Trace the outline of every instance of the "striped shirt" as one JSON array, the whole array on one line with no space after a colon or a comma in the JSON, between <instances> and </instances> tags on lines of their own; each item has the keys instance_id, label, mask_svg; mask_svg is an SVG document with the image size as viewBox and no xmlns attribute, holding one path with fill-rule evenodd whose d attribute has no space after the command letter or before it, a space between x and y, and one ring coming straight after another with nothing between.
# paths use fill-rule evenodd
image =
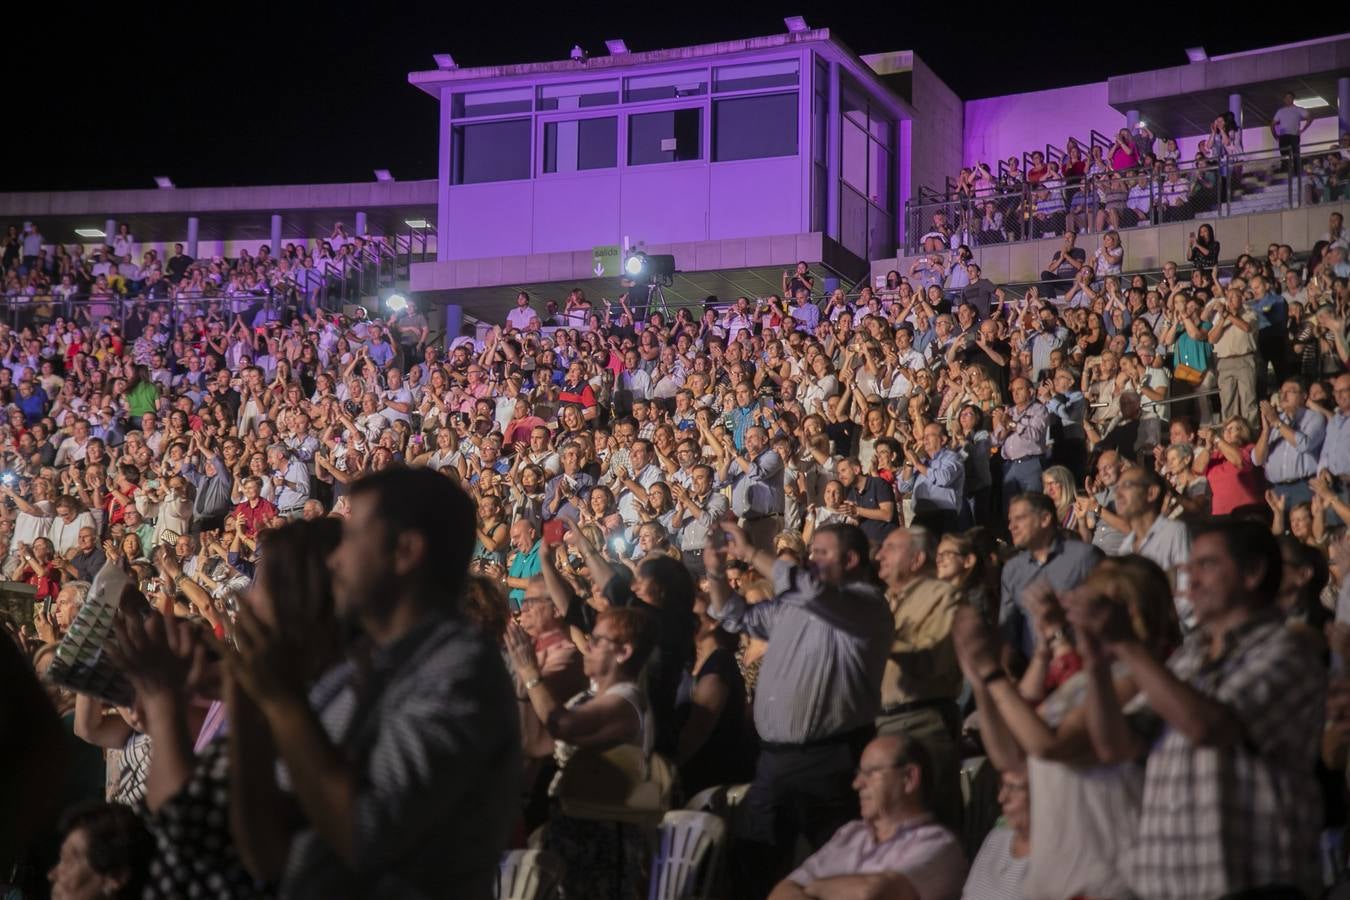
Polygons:
<instances>
[{"instance_id":1,"label":"striped shirt","mask_svg":"<svg viewBox=\"0 0 1350 900\"><path fill-rule=\"evenodd\" d=\"M302 828L293 838L280 893L281 898L475 898L491 898L499 861L514 817L521 748L512 686L500 654L475 628L457 619L433 616L373 655L368 673L348 661L327 672L312 689L310 699L327 733L360 775L353 813L355 869L348 868L311 827Z\"/></svg>"},{"instance_id":2,"label":"striped shirt","mask_svg":"<svg viewBox=\"0 0 1350 900\"><path fill-rule=\"evenodd\" d=\"M798 744L838 735L870 724L879 713L881 683L895 625L880 587L870 582L852 582L839 586L821 584L809 569L778 559L773 568L774 599L750 606L740 597L732 596L718 614L710 608L709 616L720 621L725 630L768 640L754 699L754 720L761 738L769 743Z\"/></svg>"},{"instance_id":3,"label":"striped shirt","mask_svg":"<svg viewBox=\"0 0 1350 900\"><path fill-rule=\"evenodd\" d=\"M1256 887L1281 884L1295 886L1310 896L1320 895L1319 838L1322 799L1313 773L1324 719L1327 671L1319 656L1271 609L1226 634L1222 654L1209 660L1211 638L1203 630L1193 633L1167 663L1174 674L1195 689L1227 706L1240 722L1242 738L1229 747L1198 747L1171 726L1164 727L1148 758L1137 842L1121 862L1133 890L1140 896L1161 900L1220 897Z\"/></svg>"}]
</instances>

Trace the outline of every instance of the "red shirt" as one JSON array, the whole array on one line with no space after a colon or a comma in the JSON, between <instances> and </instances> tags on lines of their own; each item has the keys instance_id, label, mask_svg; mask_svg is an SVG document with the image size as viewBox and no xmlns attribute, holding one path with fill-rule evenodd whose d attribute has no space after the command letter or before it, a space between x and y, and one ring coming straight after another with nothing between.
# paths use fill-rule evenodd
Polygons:
<instances>
[{"instance_id":1,"label":"red shirt","mask_svg":"<svg viewBox=\"0 0 1350 900\"><path fill-rule=\"evenodd\" d=\"M101 506L107 514L107 520L109 524L124 522L125 511L128 505L119 500L115 495L110 492L104 496ZM122 491L132 503L137 490L137 485L130 485L126 491Z\"/></svg>"},{"instance_id":2,"label":"red shirt","mask_svg":"<svg viewBox=\"0 0 1350 900\"><path fill-rule=\"evenodd\" d=\"M255 536L261 527L266 526L269 521L278 514L276 506L266 499L259 497L256 506L251 507L247 500L237 505L234 511L236 519L242 519L245 523L244 532L249 536Z\"/></svg>"},{"instance_id":3,"label":"red shirt","mask_svg":"<svg viewBox=\"0 0 1350 900\"><path fill-rule=\"evenodd\" d=\"M1215 451L1211 457L1206 472L1212 495L1212 515L1216 516L1229 514L1237 507L1253 504L1265 504L1266 481L1263 469L1255 466L1252 460L1252 444L1239 449L1242 464L1236 467L1219 451Z\"/></svg>"}]
</instances>

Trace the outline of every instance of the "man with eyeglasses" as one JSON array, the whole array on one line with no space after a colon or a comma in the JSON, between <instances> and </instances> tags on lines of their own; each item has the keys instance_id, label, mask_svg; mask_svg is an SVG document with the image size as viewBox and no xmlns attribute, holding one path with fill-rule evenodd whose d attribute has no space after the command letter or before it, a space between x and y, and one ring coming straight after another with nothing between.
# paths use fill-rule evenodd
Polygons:
<instances>
[{"instance_id":1,"label":"man with eyeglasses","mask_svg":"<svg viewBox=\"0 0 1350 900\"><path fill-rule=\"evenodd\" d=\"M1252 454L1252 461L1258 466L1263 466L1273 491L1289 506L1309 501L1313 495L1308 481L1316 475L1319 467L1319 455L1325 445L1327 422L1321 415L1306 409L1307 395L1300 380L1290 377L1281 386L1279 395L1280 409L1278 413L1267 400L1260 401L1261 430Z\"/></svg>"},{"instance_id":2,"label":"man with eyeglasses","mask_svg":"<svg viewBox=\"0 0 1350 900\"><path fill-rule=\"evenodd\" d=\"M873 574L867 537L855 525L827 524L812 533L808 565L798 565L755 547L741 527L723 521L726 549L711 541L704 555L710 585L708 614L728 631L767 640L754 699L754 722L762 741L754 778L736 817L735 897L762 898L787 870L795 841L803 835L817 849L856 814L856 799L849 790L849 777L880 710L880 687L895 625L889 608ZM747 563L762 577L772 580L776 596L753 606L731 592L724 569L728 555Z\"/></svg>"},{"instance_id":3,"label":"man with eyeglasses","mask_svg":"<svg viewBox=\"0 0 1350 900\"><path fill-rule=\"evenodd\" d=\"M1124 470L1116 486L1116 514L1128 523L1129 529L1115 554L1120 556L1139 554L1158 564L1174 581L1176 587L1175 598L1179 621L1188 632L1195 625L1194 616L1186 591L1185 567L1190 559L1190 539L1188 527L1182 522L1162 515L1162 507L1167 491L1162 477L1152 470L1137 465Z\"/></svg>"},{"instance_id":4,"label":"man with eyeglasses","mask_svg":"<svg viewBox=\"0 0 1350 900\"><path fill-rule=\"evenodd\" d=\"M932 759L932 807L940 822L956 830L962 825L958 741L962 720L956 702L964 681L953 646L951 627L961 598L953 585L936 577L935 561L940 553L936 536L925 527L899 528L886 537L877 555L878 573L886 588L886 597L894 619L894 632L881 689L882 710L876 722L878 734L903 734L922 743Z\"/></svg>"},{"instance_id":5,"label":"man with eyeglasses","mask_svg":"<svg viewBox=\"0 0 1350 900\"><path fill-rule=\"evenodd\" d=\"M862 817L841 827L827 843L776 886L769 900L797 900L801 898L888 897L910 897L925 900L953 900L960 896L968 865L957 838L934 819L929 803L931 758L921 743L901 734L876 737L865 749L852 786L858 795Z\"/></svg>"}]
</instances>

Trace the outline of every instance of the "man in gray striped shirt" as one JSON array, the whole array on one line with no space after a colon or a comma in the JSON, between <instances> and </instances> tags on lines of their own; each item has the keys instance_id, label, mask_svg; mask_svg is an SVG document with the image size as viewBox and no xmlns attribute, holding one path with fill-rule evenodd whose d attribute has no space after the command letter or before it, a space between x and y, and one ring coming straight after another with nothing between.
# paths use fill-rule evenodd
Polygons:
<instances>
[{"instance_id":1,"label":"man in gray striped shirt","mask_svg":"<svg viewBox=\"0 0 1350 900\"><path fill-rule=\"evenodd\" d=\"M723 522L729 545L724 549L710 542L703 555L711 585L709 614L728 631L768 640L754 698L754 720L762 742L754 779L737 815L737 897L762 898L786 874L798 835L805 836L815 850L824 844L841 825L857 817L857 802L851 786L857 760L880 710L880 687L894 627L888 605L872 571L867 538L855 525L834 524L818 528L812 538L808 566L797 566L754 547L741 527ZM745 561L774 584L774 599L751 606L729 592L723 569L726 554Z\"/></svg>"}]
</instances>

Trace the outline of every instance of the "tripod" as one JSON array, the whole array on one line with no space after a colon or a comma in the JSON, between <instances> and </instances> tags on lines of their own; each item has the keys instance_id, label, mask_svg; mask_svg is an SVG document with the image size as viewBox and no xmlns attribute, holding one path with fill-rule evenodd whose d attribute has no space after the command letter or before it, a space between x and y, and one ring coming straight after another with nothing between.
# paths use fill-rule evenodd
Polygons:
<instances>
[{"instance_id":1,"label":"tripod","mask_svg":"<svg viewBox=\"0 0 1350 900\"><path fill-rule=\"evenodd\" d=\"M665 319L669 320L671 315L664 292L663 286L657 279L653 279L647 286L647 292L646 299L639 314L635 309L635 315L642 319L646 319L654 312L660 312Z\"/></svg>"}]
</instances>

